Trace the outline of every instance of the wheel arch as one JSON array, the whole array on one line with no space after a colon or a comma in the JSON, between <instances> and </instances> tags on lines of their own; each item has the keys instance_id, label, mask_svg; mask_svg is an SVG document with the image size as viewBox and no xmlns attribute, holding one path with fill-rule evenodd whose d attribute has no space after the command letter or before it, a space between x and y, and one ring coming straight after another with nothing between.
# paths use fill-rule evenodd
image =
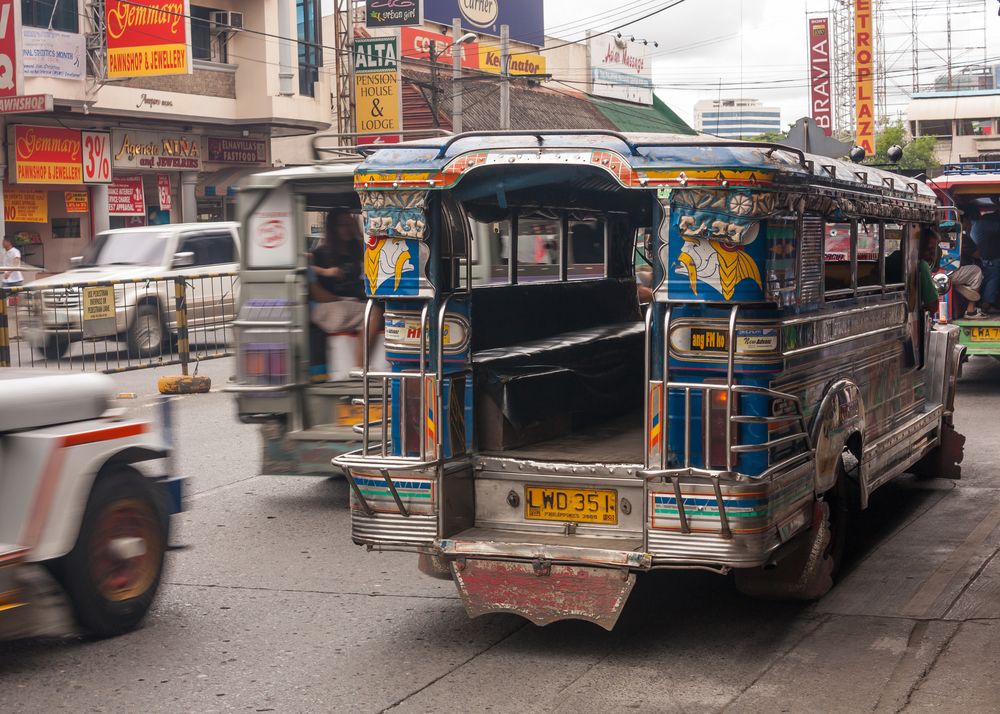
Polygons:
<instances>
[{"instance_id":1,"label":"wheel arch","mask_svg":"<svg viewBox=\"0 0 1000 714\"><path fill-rule=\"evenodd\" d=\"M851 452L860 462L862 458L866 423L865 407L859 387L852 380L842 379L834 382L827 388L813 421L811 433L815 451L815 494L823 494L835 485L837 474L837 465L845 449Z\"/></svg>"}]
</instances>

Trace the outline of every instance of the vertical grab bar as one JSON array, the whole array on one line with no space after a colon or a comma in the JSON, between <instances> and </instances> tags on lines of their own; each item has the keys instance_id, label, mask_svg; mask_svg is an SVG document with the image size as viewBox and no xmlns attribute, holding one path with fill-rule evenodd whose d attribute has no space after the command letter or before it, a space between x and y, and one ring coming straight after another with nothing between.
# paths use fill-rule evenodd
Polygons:
<instances>
[{"instance_id":1,"label":"vertical grab bar","mask_svg":"<svg viewBox=\"0 0 1000 714\"><path fill-rule=\"evenodd\" d=\"M669 438L669 430L670 422L668 409L669 405L669 364L670 342L670 325L672 309L672 305L667 302L664 316L663 359L662 377L663 381L663 387L661 391L661 402L660 406L661 422L661 444L660 468L665 470L668 464Z\"/></svg>"},{"instance_id":2,"label":"vertical grab bar","mask_svg":"<svg viewBox=\"0 0 1000 714\"><path fill-rule=\"evenodd\" d=\"M417 421L420 428L419 442L421 462L426 460L426 427L427 411L425 381L426 377L428 317L430 303L426 302L422 308L420 318L420 337L421 341L420 348L419 371L419 394L420 416ZM401 387L405 388L404 380L401 380Z\"/></svg>"},{"instance_id":3,"label":"vertical grab bar","mask_svg":"<svg viewBox=\"0 0 1000 714\"><path fill-rule=\"evenodd\" d=\"M736 322L739 306L735 304L731 309L729 320L728 335L727 368L726 432L726 470L730 473L733 469L732 438L732 412L734 369L736 326Z\"/></svg>"},{"instance_id":4,"label":"vertical grab bar","mask_svg":"<svg viewBox=\"0 0 1000 714\"><path fill-rule=\"evenodd\" d=\"M370 433L370 406L369 402L370 396L369 380L370 358L368 346L369 342L369 322L374 303L373 299L369 298L366 303L364 313L362 335L363 342L362 347L362 385L364 408L362 450L362 456L368 456ZM381 418L385 419L384 413Z\"/></svg>"},{"instance_id":5,"label":"vertical grab bar","mask_svg":"<svg viewBox=\"0 0 1000 714\"><path fill-rule=\"evenodd\" d=\"M650 469L650 398L651 378L651 335L652 317L654 310L655 302L648 305L644 322L645 329L644 346L644 373L645 377L644 388L644 414L643 418L644 430L644 469ZM661 431L662 429L662 414L661 416Z\"/></svg>"}]
</instances>

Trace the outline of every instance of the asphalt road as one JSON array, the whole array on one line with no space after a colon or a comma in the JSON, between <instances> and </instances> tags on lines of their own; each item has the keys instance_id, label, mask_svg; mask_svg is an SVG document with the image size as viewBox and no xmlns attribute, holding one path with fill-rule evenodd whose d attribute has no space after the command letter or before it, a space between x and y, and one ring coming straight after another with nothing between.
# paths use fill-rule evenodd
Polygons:
<instances>
[{"instance_id":1,"label":"asphalt road","mask_svg":"<svg viewBox=\"0 0 1000 714\"><path fill-rule=\"evenodd\" d=\"M349 542L348 488L343 480L256 477L259 442L255 428L236 423L230 398L222 393L178 398L179 468L190 478L188 506L175 539L192 547L174 554L158 602L140 630L115 640L93 642L71 637L0 644L0 711L11 712L397 711L401 712L778 711L800 712L995 711L1000 699L1000 493L994 467L1000 456L1000 364L978 358L965 367L957 410L958 427L968 436L962 481L903 479L881 490L864 519L866 547L852 559L835 590L813 605L753 601L736 593L729 579L706 573L657 573L640 580L614 633L577 621L538 628L512 615L468 619L452 584L420 575L410 554L369 554ZM150 409L156 376L169 370L118 375L122 390L138 393L132 405L139 414ZM202 365L220 387L233 367L229 359Z\"/></svg>"}]
</instances>

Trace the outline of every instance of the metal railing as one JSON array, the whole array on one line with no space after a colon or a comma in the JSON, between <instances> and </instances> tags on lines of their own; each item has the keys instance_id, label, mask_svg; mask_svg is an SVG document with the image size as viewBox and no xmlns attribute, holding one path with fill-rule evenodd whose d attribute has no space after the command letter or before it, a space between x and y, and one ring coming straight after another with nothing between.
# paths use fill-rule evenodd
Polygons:
<instances>
[{"instance_id":1,"label":"metal railing","mask_svg":"<svg viewBox=\"0 0 1000 714\"><path fill-rule=\"evenodd\" d=\"M661 420L661 444L658 464L651 464L649 440L649 387L651 378L652 308L646 320L645 365L646 386L645 461L642 476L648 482L659 481L672 483L682 534L692 532L681 495L680 479L686 477L705 478L711 483L720 519L720 535L725 538L733 537L721 487L722 479L737 477L735 469L739 455L774 449L791 443L800 442L803 448L778 460L761 473L749 477L758 480L764 480L811 457L813 449L800 399L796 396L765 387L737 384L735 378L737 323L740 306L734 305L730 310L726 340L726 377L724 383L670 381L669 374L671 317L674 305L667 302L663 320L662 388L659 392L658 412ZM707 423L707 401L713 392L725 392L725 469L711 468L710 458L713 434ZM741 415L733 413L733 399L742 395L758 395L782 402L790 408L790 413L771 416ZM671 392L683 394L683 465L670 462L670 416L669 405ZM791 424L791 432L759 443L734 443L734 435L739 433L740 424L772 426L778 424ZM700 467L693 465L691 460L692 396L697 391L702 405L703 463Z\"/></svg>"},{"instance_id":2,"label":"metal railing","mask_svg":"<svg viewBox=\"0 0 1000 714\"><path fill-rule=\"evenodd\" d=\"M0 367L43 368L72 371L100 371L108 373L179 364L186 375L190 362L231 356L232 326L238 301L239 273L197 274L144 279L71 282L38 286L0 287Z\"/></svg>"}]
</instances>

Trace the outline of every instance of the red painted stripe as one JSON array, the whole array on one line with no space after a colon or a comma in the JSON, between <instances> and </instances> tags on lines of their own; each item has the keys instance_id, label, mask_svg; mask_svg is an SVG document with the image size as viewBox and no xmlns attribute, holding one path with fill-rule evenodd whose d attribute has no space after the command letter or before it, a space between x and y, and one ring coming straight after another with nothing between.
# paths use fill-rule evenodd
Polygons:
<instances>
[{"instance_id":1,"label":"red painted stripe","mask_svg":"<svg viewBox=\"0 0 1000 714\"><path fill-rule=\"evenodd\" d=\"M62 447L69 447L138 435L149 431L149 423L134 423L64 436L62 440Z\"/></svg>"}]
</instances>

